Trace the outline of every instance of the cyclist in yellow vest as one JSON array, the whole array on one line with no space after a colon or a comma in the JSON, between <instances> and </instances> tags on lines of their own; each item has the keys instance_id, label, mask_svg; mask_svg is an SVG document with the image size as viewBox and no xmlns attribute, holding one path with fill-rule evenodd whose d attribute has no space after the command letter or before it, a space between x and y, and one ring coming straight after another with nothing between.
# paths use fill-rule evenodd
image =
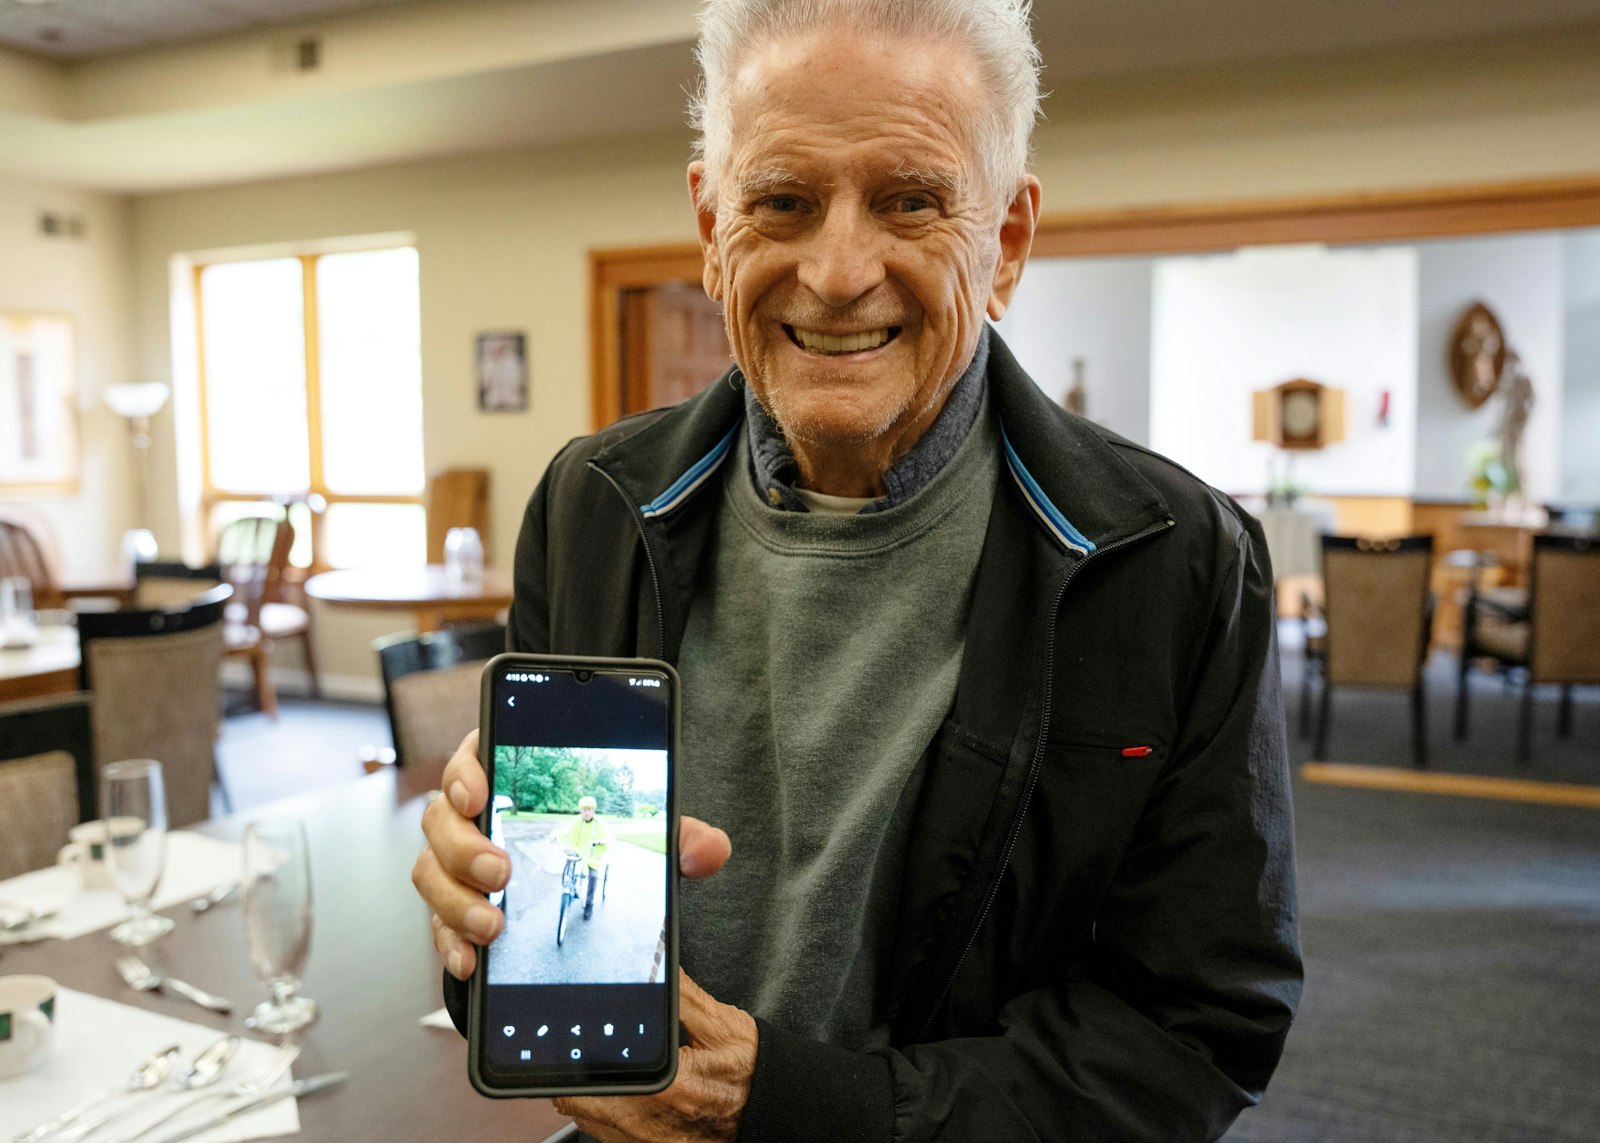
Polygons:
<instances>
[{"instance_id":1,"label":"cyclist in yellow vest","mask_svg":"<svg viewBox=\"0 0 1600 1143\"><path fill-rule=\"evenodd\" d=\"M596 884L605 866L607 848L611 841L609 831L604 821L596 816L597 803L594 797L585 795L579 801L580 813L558 831L557 838L566 848L576 851L589 870L587 897L583 915L583 920L589 920L592 914Z\"/></svg>"}]
</instances>

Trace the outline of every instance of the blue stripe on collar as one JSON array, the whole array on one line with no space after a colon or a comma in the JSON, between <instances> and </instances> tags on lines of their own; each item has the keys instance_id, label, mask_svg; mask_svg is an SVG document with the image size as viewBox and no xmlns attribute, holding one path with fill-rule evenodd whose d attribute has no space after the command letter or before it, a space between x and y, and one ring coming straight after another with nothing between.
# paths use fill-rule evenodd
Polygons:
<instances>
[{"instance_id":1,"label":"blue stripe on collar","mask_svg":"<svg viewBox=\"0 0 1600 1143\"><path fill-rule=\"evenodd\" d=\"M646 520L666 515L680 507L716 470L727 456L735 439L735 435L745 423L741 419L717 444L714 448L692 466L661 494L649 502L640 506L640 511Z\"/></svg>"},{"instance_id":2,"label":"blue stripe on collar","mask_svg":"<svg viewBox=\"0 0 1600 1143\"><path fill-rule=\"evenodd\" d=\"M1002 427L1002 439L1007 462L1013 476L1030 507L1053 538L1065 548L1085 557L1095 551L1096 545L1080 533L1050 501L1021 461Z\"/></svg>"}]
</instances>

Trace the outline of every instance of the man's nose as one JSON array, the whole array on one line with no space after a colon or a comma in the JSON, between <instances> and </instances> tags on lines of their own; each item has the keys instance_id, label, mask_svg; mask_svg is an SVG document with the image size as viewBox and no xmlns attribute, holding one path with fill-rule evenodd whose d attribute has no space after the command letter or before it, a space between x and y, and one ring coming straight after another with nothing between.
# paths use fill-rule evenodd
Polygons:
<instances>
[{"instance_id":1,"label":"man's nose","mask_svg":"<svg viewBox=\"0 0 1600 1143\"><path fill-rule=\"evenodd\" d=\"M856 207L842 203L831 205L808 242L799 265L798 280L827 306L841 308L854 302L883 282L885 271L880 243L881 237Z\"/></svg>"}]
</instances>

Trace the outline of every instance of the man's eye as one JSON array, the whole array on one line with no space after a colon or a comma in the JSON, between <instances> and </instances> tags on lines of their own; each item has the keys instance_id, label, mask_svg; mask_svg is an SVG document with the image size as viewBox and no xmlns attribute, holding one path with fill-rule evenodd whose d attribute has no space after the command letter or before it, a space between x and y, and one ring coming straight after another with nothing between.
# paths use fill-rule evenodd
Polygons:
<instances>
[{"instance_id":1,"label":"man's eye","mask_svg":"<svg viewBox=\"0 0 1600 1143\"><path fill-rule=\"evenodd\" d=\"M795 195L775 195L767 198L765 204L767 208L778 212L789 213L799 211L802 207L801 199Z\"/></svg>"},{"instance_id":2,"label":"man's eye","mask_svg":"<svg viewBox=\"0 0 1600 1143\"><path fill-rule=\"evenodd\" d=\"M896 211L902 213L913 213L933 209L935 204L928 196L917 194L911 194L902 197L896 201L895 206Z\"/></svg>"}]
</instances>

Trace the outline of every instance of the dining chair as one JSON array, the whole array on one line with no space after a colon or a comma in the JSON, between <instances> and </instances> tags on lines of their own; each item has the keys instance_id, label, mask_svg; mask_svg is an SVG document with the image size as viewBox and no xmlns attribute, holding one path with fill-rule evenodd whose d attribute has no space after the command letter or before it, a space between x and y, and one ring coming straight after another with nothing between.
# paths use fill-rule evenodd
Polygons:
<instances>
[{"instance_id":1,"label":"dining chair","mask_svg":"<svg viewBox=\"0 0 1600 1143\"><path fill-rule=\"evenodd\" d=\"M1524 766L1530 763L1534 689L1539 684L1559 684L1558 732L1562 738L1570 737L1573 718L1573 686L1600 685L1600 536L1551 532L1534 535L1527 591L1517 596L1471 587L1463 614L1462 646L1459 664L1455 727L1456 739L1465 739L1469 718L1469 674L1474 664L1489 663L1509 677L1513 671L1524 676L1518 724L1517 761Z\"/></svg>"},{"instance_id":2,"label":"dining chair","mask_svg":"<svg viewBox=\"0 0 1600 1143\"><path fill-rule=\"evenodd\" d=\"M449 468L429 475L425 491L426 558L428 563L439 564L444 562L444 542L449 529L457 527L472 527L478 532L487 562L490 552L489 515L489 471L485 468Z\"/></svg>"},{"instance_id":3,"label":"dining chair","mask_svg":"<svg viewBox=\"0 0 1600 1143\"><path fill-rule=\"evenodd\" d=\"M225 581L220 565L191 566L181 562L157 560L135 563L132 607L147 609L165 609L188 604Z\"/></svg>"},{"instance_id":4,"label":"dining chair","mask_svg":"<svg viewBox=\"0 0 1600 1143\"><path fill-rule=\"evenodd\" d=\"M30 580L33 606L37 609L66 608L73 599L100 598L110 599L114 605L126 604L128 592L119 587L99 587L72 589L64 587L57 577L46 546L25 520L0 515L0 578L20 576Z\"/></svg>"},{"instance_id":5,"label":"dining chair","mask_svg":"<svg viewBox=\"0 0 1600 1143\"><path fill-rule=\"evenodd\" d=\"M215 745L220 716L220 669L224 647L224 611L232 591L222 583L185 604L171 608L139 608L81 614L77 619L81 654L80 687L92 694L95 756L97 767L128 758L152 758L162 763L166 779L169 824L178 827L211 817L211 788L216 783L226 806L231 802L216 766Z\"/></svg>"},{"instance_id":6,"label":"dining chair","mask_svg":"<svg viewBox=\"0 0 1600 1143\"><path fill-rule=\"evenodd\" d=\"M71 827L96 815L96 784L89 694L74 694L0 704L0 807L5 807L5 828L0 831L0 880L52 864Z\"/></svg>"},{"instance_id":7,"label":"dining chair","mask_svg":"<svg viewBox=\"0 0 1600 1143\"><path fill-rule=\"evenodd\" d=\"M274 644L289 639L299 639L313 697L320 697L320 679L316 667L309 609L289 601L287 570L295 535L287 513L280 510L270 515L257 514L241 517L229 523L218 536L216 564L235 594L227 609L225 628L227 657L247 659L252 671L255 707L276 720L278 707L276 689L271 676Z\"/></svg>"},{"instance_id":8,"label":"dining chair","mask_svg":"<svg viewBox=\"0 0 1600 1143\"><path fill-rule=\"evenodd\" d=\"M1325 758L1330 727L1332 695L1335 686L1407 689L1411 698L1413 764L1419 769L1427 766L1426 711L1423 669L1430 643L1433 601L1429 588L1434 537L1423 535L1377 540L1358 537L1325 535L1321 538L1324 599L1321 618L1324 628L1317 648L1308 648L1308 667L1314 663L1322 684L1314 750L1317 758Z\"/></svg>"},{"instance_id":9,"label":"dining chair","mask_svg":"<svg viewBox=\"0 0 1600 1143\"><path fill-rule=\"evenodd\" d=\"M486 661L505 649L506 627L502 623L457 625L418 635L403 633L384 637L374 642L380 666L397 765L443 766L468 732L479 725L481 672Z\"/></svg>"}]
</instances>

